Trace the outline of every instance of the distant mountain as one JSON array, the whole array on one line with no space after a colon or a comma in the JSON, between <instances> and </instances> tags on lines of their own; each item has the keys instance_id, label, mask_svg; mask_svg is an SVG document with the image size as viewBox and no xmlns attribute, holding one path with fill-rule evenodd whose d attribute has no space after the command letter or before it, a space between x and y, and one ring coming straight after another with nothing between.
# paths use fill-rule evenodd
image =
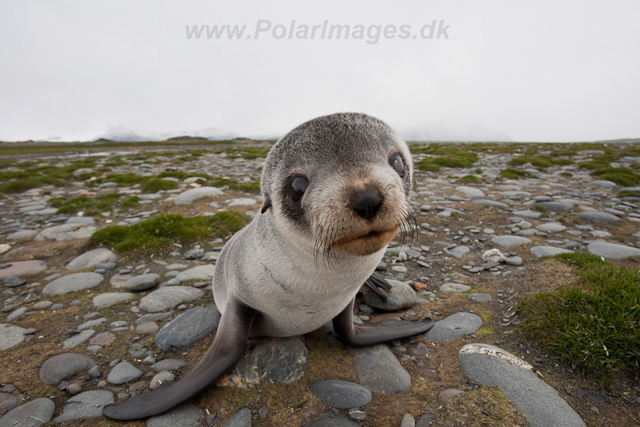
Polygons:
<instances>
[{"instance_id":1,"label":"distant mountain","mask_svg":"<svg viewBox=\"0 0 640 427\"><path fill-rule=\"evenodd\" d=\"M112 141L125 142L148 141L162 141L170 139L174 139L197 138L211 140L220 140L233 139L239 135L217 128L209 128L187 131L159 132L138 133L122 126L112 127L92 140L107 139Z\"/></svg>"}]
</instances>

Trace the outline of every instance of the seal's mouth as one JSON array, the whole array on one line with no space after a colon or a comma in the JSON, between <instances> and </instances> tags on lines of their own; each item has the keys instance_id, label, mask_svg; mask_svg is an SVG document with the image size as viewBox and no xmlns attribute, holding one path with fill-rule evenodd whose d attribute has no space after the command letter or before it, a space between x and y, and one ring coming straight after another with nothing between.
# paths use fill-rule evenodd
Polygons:
<instances>
[{"instance_id":1,"label":"seal's mouth","mask_svg":"<svg viewBox=\"0 0 640 427\"><path fill-rule=\"evenodd\" d=\"M396 234L399 227L395 227L391 228L381 229L378 230L374 229L370 230L365 233L351 234L343 237L334 242L332 246L333 248L355 255L369 255L378 251L386 246L393 238Z\"/></svg>"}]
</instances>

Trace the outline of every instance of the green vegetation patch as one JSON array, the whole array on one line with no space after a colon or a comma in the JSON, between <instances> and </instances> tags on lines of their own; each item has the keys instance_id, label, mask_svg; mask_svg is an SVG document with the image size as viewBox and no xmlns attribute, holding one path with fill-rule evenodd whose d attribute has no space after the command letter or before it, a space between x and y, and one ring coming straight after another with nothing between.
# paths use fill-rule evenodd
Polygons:
<instances>
[{"instance_id":1,"label":"green vegetation patch","mask_svg":"<svg viewBox=\"0 0 640 427\"><path fill-rule=\"evenodd\" d=\"M122 195L113 193L95 197L81 196L69 199L62 197L58 197L51 199L51 206L58 208L58 214L72 213L74 214L82 210L86 216L93 216L105 212L112 211L116 207L118 202Z\"/></svg>"},{"instance_id":2,"label":"green vegetation patch","mask_svg":"<svg viewBox=\"0 0 640 427\"><path fill-rule=\"evenodd\" d=\"M626 370L640 374L640 272L635 269L621 267L590 254L578 252L558 255L554 258L579 267L578 274L581 280L579 286L563 287L553 291L523 297L516 306L524 321L519 325L524 334L539 341L549 349L582 371L593 374L607 381L615 371Z\"/></svg>"},{"instance_id":3,"label":"green vegetation patch","mask_svg":"<svg viewBox=\"0 0 640 427\"><path fill-rule=\"evenodd\" d=\"M462 183L481 183L482 181L481 179L476 176L472 175L466 175L466 176L459 178L458 181Z\"/></svg>"},{"instance_id":4,"label":"green vegetation patch","mask_svg":"<svg viewBox=\"0 0 640 427\"><path fill-rule=\"evenodd\" d=\"M601 179L611 181L617 184L624 186L630 187L636 185L640 180L640 175L636 173L630 169L626 168L609 168L607 169L597 170L592 173L592 175L597 176Z\"/></svg>"},{"instance_id":5,"label":"green vegetation patch","mask_svg":"<svg viewBox=\"0 0 640 427\"><path fill-rule=\"evenodd\" d=\"M607 169L611 167L610 163L616 160L616 156L607 154L606 155L602 155L595 157L591 160L586 162L582 162L578 164L581 168L590 170L595 171L593 170L598 170Z\"/></svg>"},{"instance_id":6,"label":"green vegetation patch","mask_svg":"<svg viewBox=\"0 0 640 427\"><path fill-rule=\"evenodd\" d=\"M89 244L93 246L102 245L110 247L119 252L126 252L134 250L148 250L164 247L168 250L171 243L189 244L214 237L222 237L238 231L244 226L245 217L237 212L229 211L222 211L212 216L190 217L185 217L175 214L161 214L147 220L141 221L129 226L110 226L97 231L89 238Z\"/></svg>"},{"instance_id":7,"label":"green vegetation patch","mask_svg":"<svg viewBox=\"0 0 640 427\"><path fill-rule=\"evenodd\" d=\"M471 167L476 162L478 157L475 153L468 151L462 146L458 146L451 144L432 144L425 147L415 148L414 151L419 153L428 154L432 156L423 159L416 163L416 168L425 171L438 171L442 167L460 168Z\"/></svg>"},{"instance_id":8,"label":"green vegetation patch","mask_svg":"<svg viewBox=\"0 0 640 427\"><path fill-rule=\"evenodd\" d=\"M210 175L203 173L199 173L195 172L191 173L182 171L164 171L157 176L160 178L171 177L183 180L187 178L194 177L198 177L202 178L209 181L212 177Z\"/></svg>"},{"instance_id":9,"label":"green vegetation patch","mask_svg":"<svg viewBox=\"0 0 640 427\"><path fill-rule=\"evenodd\" d=\"M249 192L260 192L260 182L256 181L244 182L239 182L236 180L221 177L217 177L211 181L211 185L215 187L226 187L230 189L235 190Z\"/></svg>"},{"instance_id":10,"label":"green vegetation patch","mask_svg":"<svg viewBox=\"0 0 640 427\"><path fill-rule=\"evenodd\" d=\"M640 191L624 190L618 193L617 197L621 198L626 197L640 197Z\"/></svg>"},{"instance_id":11,"label":"green vegetation patch","mask_svg":"<svg viewBox=\"0 0 640 427\"><path fill-rule=\"evenodd\" d=\"M145 192L150 193L155 193L162 190L169 190L176 189L180 186L177 182L160 178L155 177L145 180L140 184L140 188Z\"/></svg>"},{"instance_id":12,"label":"green vegetation patch","mask_svg":"<svg viewBox=\"0 0 640 427\"><path fill-rule=\"evenodd\" d=\"M530 172L522 170L519 170L511 168L508 168L501 171L500 176L504 178L518 180L516 179L535 178L539 178Z\"/></svg>"},{"instance_id":13,"label":"green vegetation patch","mask_svg":"<svg viewBox=\"0 0 640 427\"><path fill-rule=\"evenodd\" d=\"M552 158L544 156L539 156L523 155L525 156L514 157L509 163L509 165L514 166L521 166L526 164L530 164L536 167L541 168L546 168L557 165L569 165L575 163L570 159L556 158Z\"/></svg>"}]
</instances>

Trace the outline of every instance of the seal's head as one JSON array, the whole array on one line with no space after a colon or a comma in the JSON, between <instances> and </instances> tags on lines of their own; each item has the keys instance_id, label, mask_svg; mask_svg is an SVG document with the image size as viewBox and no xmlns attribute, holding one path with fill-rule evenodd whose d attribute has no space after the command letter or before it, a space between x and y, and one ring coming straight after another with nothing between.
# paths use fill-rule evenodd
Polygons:
<instances>
[{"instance_id":1,"label":"seal's head","mask_svg":"<svg viewBox=\"0 0 640 427\"><path fill-rule=\"evenodd\" d=\"M263 171L261 186L265 200L261 214L273 215L277 227L297 234L314 243L315 251L324 253L342 252L354 255L370 255L383 249L403 224L407 226L410 213L409 195L412 181L412 160L406 143L385 123L367 115L355 113L339 113L314 119L295 128L275 144L267 157Z\"/></svg>"}]
</instances>

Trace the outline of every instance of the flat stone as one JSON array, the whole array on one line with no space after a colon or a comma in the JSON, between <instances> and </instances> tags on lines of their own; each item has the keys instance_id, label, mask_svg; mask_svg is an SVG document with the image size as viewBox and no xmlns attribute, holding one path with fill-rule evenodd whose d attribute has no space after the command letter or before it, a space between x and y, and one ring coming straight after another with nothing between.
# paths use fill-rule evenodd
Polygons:
<instances>
[{"instance_id":1,"label":"flat stone","mask_svg":"<svg viewBox=\"0 0 640 427\"><path fill-rule=\"evenodd\" d=\"M92 273L76 273L61 277L51 282L43 289L42 294L47 296L60 295L71 292L75 292L96 287L103 281L103 276L99 274L90 272Z\"/></svg>"},{"instance_id":2,"label":"flat stone","mask_svg":"<svg viewBox=\"0 0 640 427\"><path fill-rule=\"evenodd\" d=\"M340 415L331 412L321 414L313 418L303 425L303 427L359 427L360 425Z\"/></svg>"},{"instance_id":3,"label":"flat stone","mask_svg":"<svg viewBox=\"0 0 640 427\"><path fill-rule=\"evenodd\" d=\"M443 284L439 288L440 292L448 292L463 293L468 291L472 288L471 287L466 285L452 282L451 282Z\"/></svg>"},{"instance_id":4,"label":"flat stone","mask_svg":"<svg viewBox=\"0 0 640 427\"><path fill-rule=\"evenodd\" d=\"M502 191L498 193L503 197L507 199L519 199L524 197L528 197L532 194L531 193L524 191L515 190L511 191Z\"/></svg>"},{"instance_id":5,"label":"flat stone","mask_svg":"<svg viewBox=\"0 0 640 427\"><path fill-rule=\"evenodd\" d=\"M47 264L45 261L35 260L28 261L21 261L11 262L9 267L0 269L0 279L4 279L10 276L19 276L17 277L29 276L38 274L47 269Z\"/></svg>"},{"instance_id":6,"label":"flat stone","mask_svg":"<svg viewBox=\"0 0 640 427\"><path fill-rule=\"evenodd\" d=\"M106 318L102 317L97 319L90 320L82 324L75 329L79 332L83 330L93 328L93 327L101 325L102 323L106 322Z\"/></svg>"},{"instance_id":7,"label":"flat stone","mask_svg":"<svg viewBox=\"0 0 640 427\"><path fill-rule=\"evenodd\" d=\"M193 403L185 403L163 414L151 417L146 422L147 427L200 427L204 425L205 413Z\"/></svg>"},{"instance_id":8,"label":"flat stone","mask_svg":"<svg viewBox=\"0 0 640 427\"><path fill-rule=\"evenodd\" d=\"M466 254L470 252L470 248L466 246L462 245L458 246L454 247L456 248L449 249L445 249L444 251L449 254L459 259L463 257Z\"/></svg>"},{"instance_id":9,"label":"flat stone","mask_svg":"<svg viewBox=\"0 0 640 427\"><path fill-rule=\"evenodd\" d=\"M603 180L595 180L591 182L591 184L596 185L597 185L608 188L612 188L617 186L617 184L611 181Z\"/></svg>"},{"instance_id":10,"label":"flat stone","mask_svg":"<svg viewBox=\"0 0 640 427\"><path fill-rule=\"evenodd\" d=\"M115 335L113 333L109 332L103 332L97 335L96 335L90 340L89 344L92 345L97 345L103 347L107 347L111 345L115 339Z\"/></svg>"},{"instance_id":11,"label":"flat stone","mask_svg":"<svg viewBox=\"0 0 640 427\"><path fill-rule=\"evenodd\" d=\"M640 257L640 249L634 248L629 246L602 242L591 242L587 248L588 252L594 255L600 256L606 259L625 259L633 257Z\"/></svg>"},{"instance_id":12,"label":"flat stone","mask_svg":"<svg viewBox=\"0 0 640 427\"><path fill-rule=\"evenodd\" d=\"M27 281L26 280L16 276L10 276L4 278L4 285L7 287L11 288L21 286L27 283Z\"/></svg>"},{"instance_id":13,"label":"flat stone","mask_svg":"<svg viewBox=\"0 0 640 427\"><path fill-rule=\"evenodd\" d=\"M370 390L360 384L339 380L327 380L323 381L317 381L311 384L311 391L318 396L324 404L333 408L342 409L364 406L372 400L372 394Z\"/></svg>"},{"instance_id":14,"label":"flat stone","mask_svg":"<svg viewBox=\"0 0 640 427\"><path fill-rule=\"evenodd\" d=\"M160 282L160 276L154 273L150 273L133 277L129 279L125 282L125 287L127 290L135 292L148 290L153 288L157 286Z\"/></svg>"},{"instance_id":15,"label":"flat stone","mask_svg":"<svg viewBox=\"0 0 640 427\"><path fill-rule=\"evenodd\" d=\"M159 325L155 322L147 322L137 326L135 330L136 335L154 335L160 329Z\"/></svg>"},{"instance_id":16,"label":"flat stone","mask_svg":"<svg viewBox=\"0 0 640 427\"><path fill-rule=\"evenodd\" d=\"M395 280L388 280L388 282L391 286L390 290L386 292L387 300L383 301L379 296L372 291L364 288L363 295L365 305L387 311L393 311L412 306L416 301L416 296L415 292L408 284Z\"/></svg>"},{"instance_id":17,"label":"flat stone","mask_svg":"<svg viewBox=\"0 0 640 427\"><path fill-rule=\"evenodd\" d=\"M459 352L459 358L466 376L483 385L498 388L513 404L516 409L523 414L529 426L534 427L562 426L571 427L581 427L586 425L578 414L561 398L556 390L548 385L533 372L533 367L519 358L495 346L484 344L467 344Z\"/></svg>"},{"instance_id":18,"label":"flat stone","mask_svg":"<svg viewBox=\"0 0 640 427\"><path fill-rule=\"evenodd\" d=\"M30 237L38 232L35 230L20 230L18 231L13 233L7 236L7 240L19 240Z\"/></svg>"},{"instance_id":19,"label":"flat stone","mask_svg":"<svg viewBox=\"0 0 640 427\"><path fill-rule=\"evenodd\" d=\"M68 379L79 372L89 370L97 363L89 357L81 354L73 353L64 353L52 357L43 363L40 369L39 374L40 379L46 384L52 385L56 385L63 381Z\"/></svg>"},{"instance_id":20,"label":"flat stone","mask_svg":"<svg viewBox=\"0 0 640 427\"><path fill-rule=\"evenodd\" d=\"M557 211L561 212L568 211L572 210L574 205L572 203L554 202L539 202L541 203L537 203L537 205L543 206L549 210L553 211Z\"/></svg>"},{"instance_id":21,"label":"flat stone","mask_svg":"<svg viewBox=\"0 0 640 427\"><path fill-rule=\"evenodd\" d=\"M304 374L304 369L307 359L307 350L299 337L287 337L285 338L269 338L261 339L254 349L244 355L229 375L225 375L221 381L222 384L242 387L246 384L258 384L264 382L273 382L289 384L301 378Z\"/></svg>"},{"instance_id":22,"label":"flat stone","mask_svg":"<svg viewBox=\"0 0 640 427\"><path fill-rule=\"evenodd\" d=\"M62 414L54 419L54 422L61 423L78 419L89 418L94 418L102 416L104 406L114 403L113 393L105 390L92 390L81 393L70 398L65 405Z\"/></svg>"},{"instance_id":23,"label":"flat stone","mask_svg":"<svg viewBox=\"0 0 640 427\"><path fill-rule=\"evenodd\" d=\"M566 227L559 223L555 222L547 222L536 226L536 229L540 231L547 232L560 232L566 230Z\"/></svg>"},{"instance_id":24,"label":"flat stone","mask_svg":"<svg viewBox=\"0 0 640 427\"><path fill-rule=\"evenodd\" d=\"M471 301L483 303L487 303L492 301L492 298L491 294L487 293L472 293L468 294L468 299Z\"/></svg>"},{"instance_id":25,"label":"flat stone","mask_svg":"<svg viewBox=\"0 0 640 427\"><path fill-rule=\"evenodd\" d=\"M89 339L95 334L95 330L88 329L90 330L85 330L69 338L63 342L63 348L73 348L83 343Z\"/></svg>"},{"instance_id":26,"label":"flat stone","mask_svg":"<svg viewBox=\"0 0 640 427\"><path fill-rule=\"evenodd\" d=\"M108 249L104 248L98 248L78 256L66 265L66 269L74 271L83 270L93 268L102 263L114 262L118 259L117 255Z\"/></svg>"},{"instance_id":27,"label":"flat stone","mask_svg":"<svg viewBox=\"0 0 640 427\"><path fill-rule=\"evenodd\" d=\"M435 323L433 327L430 330L423 334L425 338L433 342L440 343L448 340L461 338L464 335L475 333L483 324L482 319L478 316L474 314L465 312L460 312L449 316L446 318Z\"/></svg>"},{"instance_id":28,"label":"flat stone","mask_svg":"<svg viewBox=\"0 0 640 427\"><path fill-rule=\"evenodd\" d=\"M529 210L524 210L516 211L512 212L513 215L525 218L532 218L536 219L540 217L542 213L538 211L527 209Z\"/></svg>"},{"instance_id":29,"label":"flat stone","mask_svg":"<svg viewBox=\"0 0 640 427\"><path fill-rule=\"evenodd\" d=\"M24 404L6 413L0 420L0 427L39 427L49 423L55 410L55 405L53 401L47 398L40 398Z\"/></svg>"},{"instance_id":30,"label":"flat stone","mask_svg":"<svg viewBox=\"0 0 640 427\"><path fill-rule=\"evenodd\" d=\"M156 372L173 371L181 368L187 365L186 361L178 359L164 359L151 366L151 369Z\"/></svg>"},{"instance_id":31,"label":"flat stone","mask_svg":"<svg viewBox=\"0 0 640 427\"><path fill-rule=\"evenodd\" d=\"M504 203L491 200L479 199L481 200L474 200L473 203L479 205L483 206L487 206L500 209L506 209L504 210L510 209L510 206Z\"/></svg>"},{"instance_id":32,"label":"flat stone","mask_svg":"<svg viewBox=\"0 0 640 427\"><path fill-rule=\"evenodd\" d=\"M546 256L552 256L563 253L568 253L573 252L566 249L549 246L535 246L530 249L532 254L539 258Z\"/></svg>"},{"instance_id":33,"label":"flat stone","mask_svg":"<svg viewBox=\"0 0 640 427\"><path fill-rule=\"evenodd\" d=\"M144 297L140 300L139 307L142 310L149 312L158 312L170 309L180 304L201 298L205 294L202 290L191 287L183 286L169 286L154 291Z\"/></svg>"},{"instance_id":34,"label":"flat stone","mask_svg":"<svg viewBox=\"0 0 640 427\"><path fill-rule=\"evenodd\" d=\"M139 378L143 375L142 372L129 362L123 361L113 367L107 378L108 383L119 385L120 384L124 384L132 380Z\"/></svg>"},{"instance_id":35,"label":"flat stone","mask_svg":"<svg viewBox=\"0 0 640 427\"><path fill-rule=\"evenodd\" d=\"M411 376L402 366L396 357L385 344L379 344L370 347L360 348L349 348L349 352L353 359L359 382L374 392L390 395L408 391L411 387Z\"/></svg>"},{"instance_id":36,"label":"flat stone","mask_svg":"<svg viewBox=\"0 0 640 427\"><path fill-rule=\"evenodd\" d=\"M520 236L502 235L504 236L494 236L491 240L491 242L497 245L505 247L514 247L529 244L531 243L531 240Z\"/></svg>"},{"instance_id":37,"label":"flat stone","mask_svg":"<svg viewBox=\"0 0 640 427\"><path fill-rule=\"evenodd\" d=\"M247 408L243 408L234 414L232 418L226 423L225 423L224 427L251 427L251 423L252 417L251 411Z\"/></svg>"},{"instance_id":38,"label":"flat stone","mask_svg":"<svg viewBox=\"0 0 640 427\"><path fill-rule=\"evenodd\" d=\"M467 197L472 198L481 198L485 197L485 194L479 189L473 187L463 186L459 186L455 188L455 190L463 194Z\"/></svg>"},{"instance_id":39,"label":"flat stone","mask_svg":"<svg viewBox=\"0 0 640 427\"><path fill-rule=\"evenodd\" d=\"M50 240L61 241L85 238L89 237L96 231L96 227L83 224L62 224L64 225L53 226L43 230L35 237L35 241L41 241Z\"/></svg>"},{"instance_id":40,"label":"flat stone","mask_svg":"<svg viewBox=\"0 0 640 427\"><path fill-rule=\"evenodd\" d=\"M216 306L208 307L195 307L187 311L179 316L174 320L163 327L156 336L156 346L166 351L189 348L194 344L203 338L211 334L217 329L221 316Z\"/></svg>"},{"instance_id":41,"label":"flat stone","mask_svg":"<svg viewBox=\"0 0 640 427\"><path fill-rule=\"evenodd\" d=\"M584 220L601 223L609 223L618 221L621 219L617 216L609 213L596 211L594 212L580 212L576 214L579 217Z\"/></svg>"},{"instance_id":42,"label":"flat stone","mask_svg":"<svg viewBox=\"0 0 640 427\"><path fill-rule=\"evenodd\" d=\"M95 296L92 301L94 306L98 308L106 308L118 304L130 301L135 297L135 294L126 292L122 292L118 293L105 293Z\"/></svg>"},{"instance_id":43,"label":"flat stone","mask_svg":"<svg viewBox=\"0 0 640 427\"><path fill-rule=\"evenodd\" d=\"M28 307L22 307L17 309L7 316L6 320L9 321L11 321L21 316L27 311Z\"/></svg>"},{"instance_id":44,"label":"flat stone","mask_svg":"<svg viewBox=\"0 0 640 427\"><path fill-rule=\"evenodd\" d=\"M187 190L179 195L174 199L174 204L179 205L189 205L194 201L198 199L206 197L210 198L214 198L224 193L219 189L214 187L200 187Z\"/></svg>"},{"instance_id":45,"label":"flat stone","mask_svg":"<svg viewBox=\"0 0 640 427\"><path fill-rule=\"evenodd\" d=\"M195 267L181 272L175 277L178 281L183 282L193 280L211 280L214 272L215 266L210 264Z\"/></svg>"},{"instance_id":46,"label":"flat stone","mask_svg":"<svg viewBox=\"0 0 640 427\"><path fill-rule=\"evenodd\" d=\"M24 341L25 337L24 333L25 329L18 326L13 325L9 324L0 324L0 351L6 350L14 347Z\"/></svg>"},{"instance_id":47,"label":"flat stone","mask_svg":"<svg viewBox=\"0 0 640 427\"><path fill-rule=\"evenodd\" d=\"M254 199L252 198L240 198L236 199L232 199L228 206L229 207L246 206L250 206L255 204L258 202Z\"/></svg>"}]
</instances>

